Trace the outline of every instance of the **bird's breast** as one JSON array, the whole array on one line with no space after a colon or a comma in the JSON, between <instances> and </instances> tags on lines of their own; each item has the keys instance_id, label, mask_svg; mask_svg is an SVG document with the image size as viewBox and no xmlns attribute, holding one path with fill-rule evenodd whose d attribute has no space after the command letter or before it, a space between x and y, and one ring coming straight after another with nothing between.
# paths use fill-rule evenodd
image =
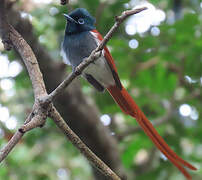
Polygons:
<instances>
[{"instance_id":1,"label":"bird's breast","mask_svg":"<svg viewBox=\"0 0 202 180\"><path fill-rule=\"evenodd\" d=\"M85 33L80 33L78 34L65 36L64 43L63 41L62 48L62 53L65 61L66 58L66 63L71 65L73 69L74 70L85 58L89 57L91 53L99 44L99 43L95 36L90 32L83 32ZM102 56L94 62L89 65L83 72L84 78L86 73L90 75L102 85L102 86L107 87L115 84L115 82L110 68L104 56L104 51L102 55Z\"/></svg>"},{"instance_id":2,"label":"bird's breast","mask_svg":"<svg viewBox=\"0 0 202 180\"><path fill-rule=\"evenodd\" d=\"M62 48L61 55L62 53L65 61L66 58L66 63L72 65L73 69L81 63L84 59L88 57L91 53L97 46L97 44L93 37L91 33L87 31L88 32L77 33L79 34L66 35L62 44Z\"/></svg>"}]
</instances>

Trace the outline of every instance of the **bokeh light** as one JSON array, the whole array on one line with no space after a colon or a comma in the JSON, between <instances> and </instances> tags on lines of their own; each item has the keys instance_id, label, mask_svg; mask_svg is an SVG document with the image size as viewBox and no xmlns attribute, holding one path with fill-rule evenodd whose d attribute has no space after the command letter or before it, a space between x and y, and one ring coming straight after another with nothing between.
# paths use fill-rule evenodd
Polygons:
<instances>
[{"instance_id":1,"label":"bokeh light","mask_svg":"<svg viewBox=\"0 0 202 180\"><path fill-rule=\"evenodd\" d=\"M67 170L63 168L61 168L57 170L57 175L60 180L64 180L69 179L69 174Z\"/></svg>"},{"instance_id":2,"label":"bokeh light","mask_svg":"<svg viewBox=\"0 0 202 180\"><path fill-rule=\"evenodd\" d=\"M6 127L11 130L15 129L17 126L17 119L13 116L12 116L8 119L7 120L5 123Z\"/></svg>"},{"instance_id":3,"label":"bokeh light","mask_svg":"<svg viewBox=\"0 0 202 180\"><path fill-rule=\"evenodd\" d=\"M0 105L0 121L5 122L9 119L10 113L9 115L9 111L7 107L4 107Z\"/></svg>"},{"instance_id":4,"label":"bokeh light","mask_svg":"<svg viewBox=\"0 0 202 180\"><path fill-rule=\"evenodd\" d=\"M191 110L190 118L193 120L198 120L199 116L199 114L195 107L192 107L192 112Z\"/></svg>"},{"instance_id":5,"label":"bokeh light","mask_svg":"<svg viewBox=\"0 0 202 180\"><path fill-rule=\"evenodd\" d=\"M190 115L192 110L191 111L191 106L187 104L182 104L179 109L180 114L183 116L185 116L185 117Z\"/></svg>"},{"instance_id":6,"label":"bokeh light","mask_svg":"<svg viewBox=\"0 0 202 180\"><path fill-rule=\"evenodd\" d=\"M22 67L19 62L15 61L13 61L9 64L8 71L8 76L11 77L15 77L22 71Z\"/></svg>"},{"instance_id":7,"label":"bokeh light","mask_svg":"<svg viewBox=\"0 0 202 180\"><path fill-rule=\"evenodd\" d=\"M14 81L11 79L2 79L0 82L0 87L4 90L6 91L12 89L14 85Z\"/></svg>"},{"instance_id":8,"label":"bokeh light","mask_svg":"<svg viewBox=\"0 0 202 180\"><path fill-rule=\"evenodd\" d=\"M138 47L139 43L136 39L133 39L129 41L129 47L133 49L136 49Z\"/></svg>"},{"instance_id":9,"label":"bokeh light","mask_svg":"<svg viewBox=\"0 0 202 180\"><path fill-rule=\"evenodd\" d=\"M158 36L160 33L160 29L159 28L155 26L156 27L152 27L151 30L151 34L154 36Z\"/></svg>"},{"instance_id":10,"label":"bokeh light","mask_svg":"<svg viewBox=\"0 0 202 180\"><path fill-rule=\"evenodd\" d=\"M9 62L8 57L9 56L0 53L0 78L7 77L15 77L22 71L22 67L20 63L16 61Z\"/></svg>"},{"instance_id":11,"label":"bokeh light","mask_svg":"<svg viewBox=\"0 0 202 180\"><path fill-rule=\"evenodd\" d=\"M148 2L144 2L139 5L137 5L133 8L147 7L148 9L141 12L141 13L133 15L134 16L129 17L128 21L126 23L125 30L128 35L134 35L136 32L142 34L140 33L144 33L149 30L151 26L156 26L160 25L161 22L165 21L166 17L166 15L164 11L159 9L156 9L155 6Z\"/></svg>"},{"instance_id":12,"label":"bokeh light","mask_svg":"<svg viewBox=\"0 0 202 180\"><path fill-rule=\"evenodd\" d=\"M53 16L59 13L59 10L55 7L51 7L49 11L49 13Z\"/></svg>"},{"instance_id":13,"label":"bokeh light","mask_svg":"<svg viewBox=\"0 0 202 180\"><path fill-rule=\"evenodd\" d=\"M111 122L111 117L109 115L105 114L101 116L100 119L104 126L109 126Z\"/></svg>"},{"instance_id":14,"label":"bokeh light","mask_svg":"<svg viewBox=\"0 0 202 180\"><path fill-rule=\"evenodd\" d=\"M0 53L0 79L2 77L6 77L8 72L9 61L7 56Z\"/></svg>"},{"instance_id":15,"label":"bokeh light","mask_svg":"<svg viewBox=\"0 0 202 180\"><path fill-rule=\"evenodd\" d=\"M125 31L126 31L128 35L135 35L136 33L136 29L134 25L128 24L127 26L126 24Z\"/></svg>"}]
</instances>

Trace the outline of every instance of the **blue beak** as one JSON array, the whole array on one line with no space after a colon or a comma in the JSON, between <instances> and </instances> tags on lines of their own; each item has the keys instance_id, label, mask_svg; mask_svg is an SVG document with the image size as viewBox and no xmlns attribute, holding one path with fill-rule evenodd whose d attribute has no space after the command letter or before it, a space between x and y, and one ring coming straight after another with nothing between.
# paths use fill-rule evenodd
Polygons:
<instances>
[{"instance_id":1,"label":"blue beak","mask_svg":"<svg viewBox=\"0 0 202 180\"><path fill-rule=\"evenodd\" d=\"M72 22L76 24L78 24L78 22L73 19L73 18L66 14L62 14L66 17L67 21Z\"/></svg>"}]
</instances>

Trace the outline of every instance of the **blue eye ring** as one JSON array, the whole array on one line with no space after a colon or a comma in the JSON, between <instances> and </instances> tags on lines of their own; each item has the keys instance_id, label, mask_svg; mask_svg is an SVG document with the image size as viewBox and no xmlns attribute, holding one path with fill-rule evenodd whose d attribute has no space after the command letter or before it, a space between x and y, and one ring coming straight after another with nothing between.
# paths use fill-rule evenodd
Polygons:
<instances>
[{"instance_id":1,"label":"blue eye ring","mask_svg":"<svg viewBox=\"0 0 202 180\"><path fill-rule=\"evenodd\" d=\"M79 24L84 24L85 23L83 18L79 18L78 21Z\"/></svg>"}]
</instances>

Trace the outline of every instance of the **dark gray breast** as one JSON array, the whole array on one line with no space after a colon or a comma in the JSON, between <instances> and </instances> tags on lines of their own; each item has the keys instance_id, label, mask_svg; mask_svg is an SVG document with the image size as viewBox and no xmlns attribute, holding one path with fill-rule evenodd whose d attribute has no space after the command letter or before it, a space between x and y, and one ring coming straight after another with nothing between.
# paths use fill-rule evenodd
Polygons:
<instances>
[{"instance_id":1,"label":"dark gray breast","mask_svg":"<svg viewBox=\"0 0 202 180\"><path fill-rule=\"evenodd\" d=\"M63 51L66 55L67 61L69 61L72 66L73 69L81 63L84 59L84 58L88 57L91 53L97 46L97 44L92 34L88 31L80 33L77 34L67 35L65 37L62 45Z\"/></svg>"}]
</instances>

